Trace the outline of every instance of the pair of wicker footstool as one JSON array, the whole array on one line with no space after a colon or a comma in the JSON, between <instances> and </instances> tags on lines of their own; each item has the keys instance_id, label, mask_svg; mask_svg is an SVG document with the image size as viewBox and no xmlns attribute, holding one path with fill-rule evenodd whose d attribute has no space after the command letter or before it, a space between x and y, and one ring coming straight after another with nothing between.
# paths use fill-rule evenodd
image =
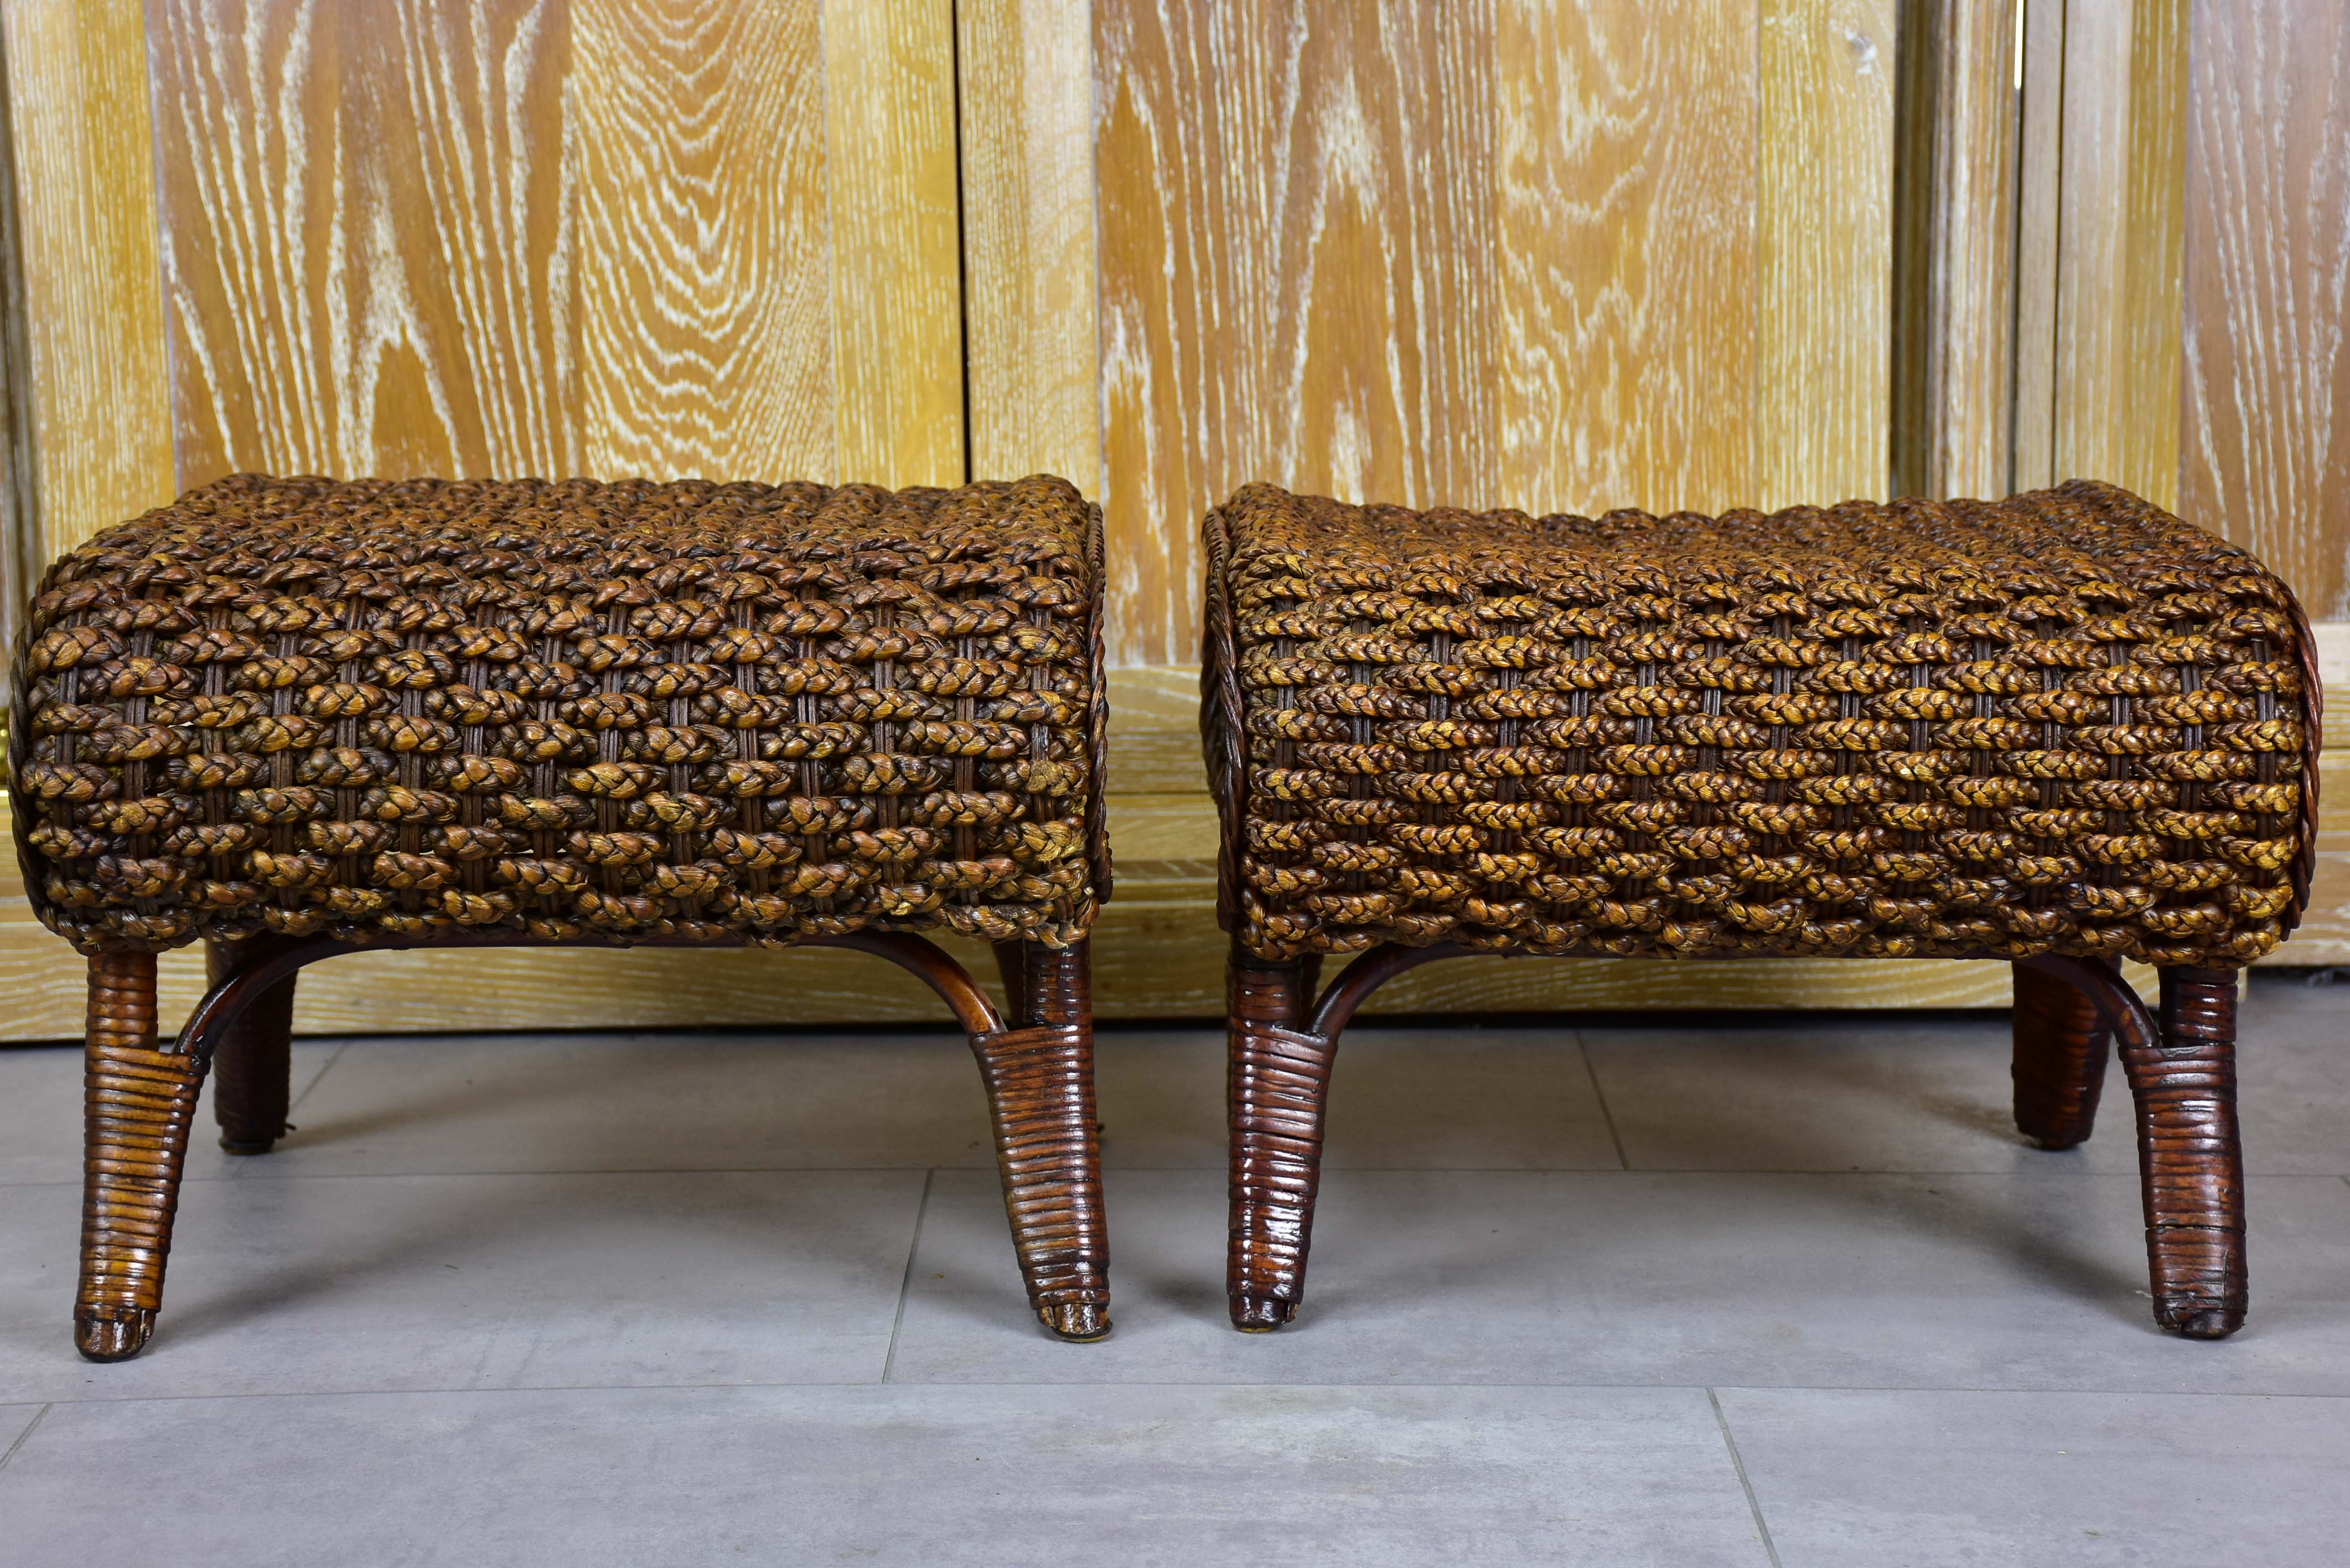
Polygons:
<instances>
[{"instance_id":1,"label":"pair of wicker footstool","mask_svg":"<svg viewBox=\"0 0 2350 1568\"><path fill-rule=\"evenodd\" d=\"M971 1038L990 1101L1012 1233L1033 1309L1054 1334L1087 1340L1109 1328L1086 942L1111 882L1104 817L1101 515L1058 479L919 490L688 483L358 482L237 476L94 538L50 570L19 649L10 744L17 842L34 909L88 959L87 1177L76 1344L95 1360L134 1355L153 1332L186 1141L208 1069L225 1147L263 1153L283 1134L296 971L337 953L432 946L667 944L849 947L906 966L941 995ZM2227 1334L2244 1316L2243 1203L2232 1090L2235 972L2281 942L2305 903L2314 853L2318 691L2310 631L2285 587L2244 554L2114 488L2078 483L2012 499L1590 519L1360 507L1251 485L1209 516L1202 736L1222 824L1219 916L1231 936L1232 1317L1243 1329L1279 1327L1301 1302L1328 1079L1340 1031L1380 982L1422 961L1465 953L1712 959L1811 956L1986 958L2014 964L2017 1120L2048 1147L2087 1137L2106 1053L2117 1044L2137 1110L2157 1320L2189 1335ZM213 984L174 1042L157 1034L155 954L204 941ZM993 944L1003 1006L923 933L939 929ZM2159 966L2156 1011L2120 979L2125 958ZM1354 959L1316 995L1326 957Z\"/></svg>"}]
</instances>

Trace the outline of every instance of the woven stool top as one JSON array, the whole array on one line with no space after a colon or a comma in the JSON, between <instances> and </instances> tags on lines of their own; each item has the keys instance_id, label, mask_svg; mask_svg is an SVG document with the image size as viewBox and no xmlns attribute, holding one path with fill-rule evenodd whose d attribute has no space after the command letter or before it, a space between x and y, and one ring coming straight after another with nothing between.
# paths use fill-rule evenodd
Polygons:
<instances>
[{"instance_id":1,"label":"woven stool top","mask_svg":"<svg viewBox=\"0 0 2350 1568\"><path fill-rule=\"evenodd\" d=\"M1358 507L1252 485L1206 520L1210 571L1203 736L1224 819L1222 918L1248 950L1272 961L1397 941L1520 952L1690 956L1762 954L2130 957L2165 964L2241 965L2274 949L2304 905L2315 836L2316 673L2307 626L2284 586L2244 552L2111 486L2080 483L1995 503L1908 501L1722 514L1553 516Z\"/></svg>"},{"instance_id":2,"label":"woven stool top","mask_svg":"<svg viewBox=\"0 0 2350 1568\"><path fill-rule=\"evenodd\" d=\"M55 565L31 609L11 731L18 846L36 912L84 951L273 931L382 942L504 931L552 939L787 942L798 936L925 927L1062 946L1085 935L1109 882L1100 822L1099 514L1066 482L1044 477L952 490L631 482L349 482L244 476L221 481L95 538Z\"/></svg>"}]
</instances>

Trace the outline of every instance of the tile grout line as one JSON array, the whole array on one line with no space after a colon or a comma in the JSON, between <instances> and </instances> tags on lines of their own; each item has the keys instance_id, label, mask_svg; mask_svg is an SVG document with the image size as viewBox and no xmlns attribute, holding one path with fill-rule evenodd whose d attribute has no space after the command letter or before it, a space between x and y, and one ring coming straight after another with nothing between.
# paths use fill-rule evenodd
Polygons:
<instances>
[{"instance_id":1,"label":"tile grout line","mask_svg":"<svg viewBox=\"0 0 2350 1568\"><path fill-rule=\"evenodd\" d=\"M893 1321L882 1374L879 1382L886 1385L890 1382L897 1346L908 1300L910 1294L912 1278L936 1170L933 1167L927 1170L901 1283L900 1293Z\"/></svg>"},{"instance_id":2,"label":"tile grout line","mask_svg":"<svg viewBox=\"0 0 2350 1568\"><path fill-rule=\"evenodd\" d=\"M217 1392L132 1394L111 1397L57 1397L46 1403L114 1407L162 1403L502 1396L545 1394L614 1395L783 1391L879 1387L880 1384L857 1379L768 1382L503 1384L411 1387L288 1388ZM888 1386L907 1390L1191 1389L1290 1391L1330 1389L1419 1391L1710 1392L1705 1386L1677 1383L1573 1382L1262 1382L1147 1378L1099 1380L922 1380ZM2350 1405L2350 1394L2107 1387L1970 1386L1951 1385L1848 1385L1750 1383L1729 1386L1761 1393L1941 1395L2122 1398L2176 1401L2230 1400L2303 1401Z\"/></svg>"},{"instance_id":3,"label":"tile grout line","mask_svg":"<svg viewBox=\"0 0 2350 1568\"><path fill-rule=\"evenodd\" d=\"M28 1424L4 1453L0 1453L0 1470L4 1470L17 1451L22 1449L55 1405L53 1401L43 1404Z\"/></svg>"},{"instance_id":4,"label":"tile grout line","mask_svg":"<svg viewBox=\"0 0 2350 1568\"><path fill-rule=\"evenodd\" d=\"M1708 1386L1705 1391L1736 1475L1750 1508L1750 1512L1772 1568L1781 1568L1781 1561L1747 1471L1714 1387Z\"/></svg>"},{"instance_id":5,"label":"tile grout line","mask_svg":"<svg viewBox=\"0 0 2350 1568\"><path fill-rule=\"evenodd\" d=\"M1574 1031L1577 1051L1586 1067L1587 1079L1593 1088L1596 1100L1601 1111L1622 1170L1631 1171L1627 1154L1596 1072L1596 1066L1590 1055L1583 1029L1579 1025Z\"/></svg>"}]
</instances>

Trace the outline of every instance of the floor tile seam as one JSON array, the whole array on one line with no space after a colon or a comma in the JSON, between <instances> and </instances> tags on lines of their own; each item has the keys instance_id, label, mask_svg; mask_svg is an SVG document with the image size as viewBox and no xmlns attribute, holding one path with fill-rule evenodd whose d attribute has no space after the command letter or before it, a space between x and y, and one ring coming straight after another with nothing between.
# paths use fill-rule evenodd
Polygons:
<instances>
[{"instance_id":1,"label":"floor tile seam","mask_svg":"<svg viewBox=\"0 0 2350 1568\"><path fill-rule=\"evenodd\" d=\"M1754 1490L1715 1388L1710 1386L1705 1390L1709 1405L1743 1496L1748 1502L1753 1525L1772 1568L1781 1568L1781 1561L1762 1508Z\"/></svg>"},{"instance_id":2,"label":"floor tile seam","mask_svg":"<svg viewBox=\"0 0 2350 1568\"><path fill-rule=\"evenodd\" d=\"M749 1382L535 1384L393 1388L291 1389L77 1397L60 1395L40 1402L45 1408L59 1406L114 1407L147 1404L276 1399L288 1400L576 1393L631 1394L850 1389L1107 1392L1119 1390L1263 1390L1270 1393L1329 1391L1425 1393L1499 1391L1669 1394L1977 1395L2009 1397L2089 1397L2193 1401L2220 1399L2285 1400L2350 1405L2350 1395L2289 1391L1877 1385L1646 1383L1612 1381L1391 1382L1133 1379L934 1380L899 1376L888 1383L857 1377Z\"/></svg>"},{"instance_id":3,"label":"floor tile seam","mask_svg":"<svg viewBox=\"0 0 2350 1568\"><path fill-rule=\"evenodd\" d=\"M0 1471L5 1471L9 1462L25 1445L53 1407L55 1401L42 1402L27 1424L9 1445L5 1452L0 1452Z\"/></svg>"},{"instance_id":4,"label":"floor tile seam","mask_svg":"<svg viewBox=\"0 0 2350 1568\"><path fill-rule=\"evenodd\" d=\"M1596 1064L1585 1038L1585 1031L1579 1026L1572 1030L1576 1051L1586 1068L1586 1072L1618 1161L1619 1169L1628 1172L1634 1168L1607 1098L1596 1070Z\"/></svg>"},{"instance_id":5,"label":"floor tile seam","mask_svg":"<svg viewBox=\"0 0 2350 1568\"><path fill-rule=\"evenodd\" d=\"M907 1305L911 1296L912 1281L936 1171L932 1169L926 1172L909 1244L906 1261L881 1373L879 1383L889 1384Z\"/></svg>"}]
</instances>

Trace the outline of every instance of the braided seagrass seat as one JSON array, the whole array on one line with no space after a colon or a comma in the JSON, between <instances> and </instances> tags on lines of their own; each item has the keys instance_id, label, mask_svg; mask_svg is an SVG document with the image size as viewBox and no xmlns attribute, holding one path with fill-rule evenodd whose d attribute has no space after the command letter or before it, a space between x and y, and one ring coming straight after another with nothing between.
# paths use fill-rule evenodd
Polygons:
<instances>
[{"instance_id":1,"label":"braided seagrass seat","mask_svg":"<svg viewBox=\"0 0 2350 1568\"><path fill-rule=\"evenodd\" d=\"M294 974L337 953L440 944L830 945L864 950L912 969L947 1001L972 1038L993 1107L1008 1207L1032 1304L1050 1329L1074 1338L1107 1331L1106 1256L1093 1125L1087 932L1110 881L1101 818L1100 516L1066 483L1045 477L947 491L710 483L276 480L226 479L98 536L55 565L30 611L11 727L17 844L36 912L89 960L88 1178L77 1343L93 1359L133 1355L153 1329L191 1114L215 1051L224 1146L257 1154L284 1132ZM156 1038L155 953L202 940L215 982L174 1044ZM994 943L1010 1002L1007 1019L952 959L917 933L937 928Z\"/></svg>"},{"instance_id":2,"label":"braided seagrass seat","mask_svg":"<svg viewBox=\"0 0 2350 1568\"><path fill-rule=\"evenodd\" d=\"M2014 963L2016 1118L2045 1147L2087 1137L2110 1042L2117 1042L2137 1110L2157 1320L2210 1337L2239 1327L2246 1305L2232 1051L2236 971L2282 942L2306 903L2314 847L2318 683L2309 628L2287 588L2247 554L2114 487L2077 483L1996 503L1906 501L1707 516L1617 513L1597 519L1358 507L1252 485L1209 516L1203 741L1223 825L1219 914L1232 937L1232 1314L1243 1329L1289 1322L1302 1296L1328 1075L1339 1031L1378 984L1420 961L1471 952L1693 959L1798 956L1998 958ZM2118 976L2124 958L2160 966L2160 1006L2151 1014ZM1361 955L1315 1000L1321 960Z\"/></svg>"}]
</instances>

